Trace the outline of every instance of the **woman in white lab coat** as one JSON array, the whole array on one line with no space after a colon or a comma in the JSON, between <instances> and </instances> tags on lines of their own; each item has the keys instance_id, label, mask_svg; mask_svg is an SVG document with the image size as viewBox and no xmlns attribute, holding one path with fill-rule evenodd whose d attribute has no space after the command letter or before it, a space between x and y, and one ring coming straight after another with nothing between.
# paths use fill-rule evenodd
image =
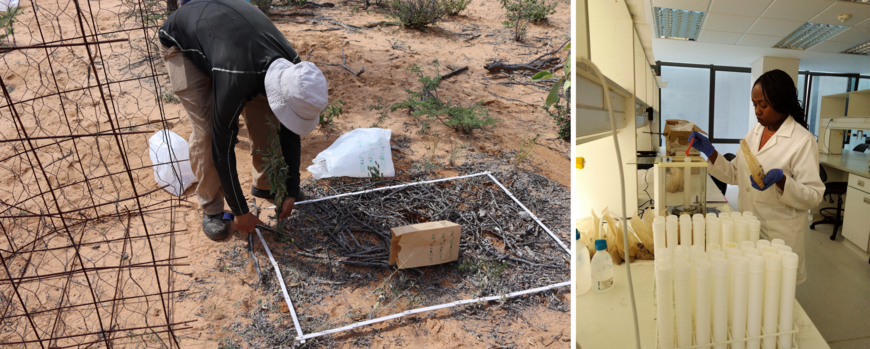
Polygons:
<instances>
[{"instance_id":1,"label":"woman in white lab coat","mask_svg":"<svg viewBox=\"0 0 870 349\"><path fill-rule=\"evenodd\" d=\"M754 182L741 152L732 161L728 161L715 150L709 140L702 134L693 131L690 140L694 138L693 146L708 157L709 173L721 181L739 186L738 211L752 211L761 223L761 233L769 239L782 239L799 257L799 263L797 281L799 285L806 280L805 261L805 233L808 223L808 211L821 202L825 187L819 176L819 153L816 139L808 130L804 112L798 100L794 81L788 74L780 70L773 70L765 73L754 82L751 97L758 123L745 137L747 144L765 171L764 186L760 187Z\"/></svg>"}]
</instances>

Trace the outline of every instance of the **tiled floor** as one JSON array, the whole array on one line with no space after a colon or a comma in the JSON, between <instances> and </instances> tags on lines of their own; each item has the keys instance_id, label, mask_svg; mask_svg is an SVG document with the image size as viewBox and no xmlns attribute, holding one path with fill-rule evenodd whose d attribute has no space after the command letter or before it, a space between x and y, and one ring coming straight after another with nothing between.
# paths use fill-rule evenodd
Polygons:
<instances>
[{"instance_id":1,"label":"tiled floor","mask_svg":"<svg viewBox=\"0 0 870 349\"><path fill-rule=\"evenodd\" d=\"M818 225L815 230L810 230L808 224L806 234L807 281L796 289L796 297L822 335L833 349L863 349L870 348L870 262L870 255L848 241L831 241L832 225ZM736 210L737 194L736 186L729 186L725 196Z\"/></svg>"}]
</instances>

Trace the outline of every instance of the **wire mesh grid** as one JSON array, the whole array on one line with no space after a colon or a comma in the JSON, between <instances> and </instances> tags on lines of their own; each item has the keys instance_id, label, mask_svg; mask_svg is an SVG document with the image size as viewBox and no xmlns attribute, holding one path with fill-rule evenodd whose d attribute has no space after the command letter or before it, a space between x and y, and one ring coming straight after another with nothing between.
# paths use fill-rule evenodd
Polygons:
<instances>
[{"instance_id":1,"label":"wire mesh grid","mask_svg":"<svg viewBox=\"0 0 870 349\"><path fill-rule=\"evenodd\" d=\"M167 195L155 182L147 147L149 135L176 122L164 114L163 101L172 98L156 43L156 28L165 16L167 1L126 0L116 1L53 0L39 1L22 1L19 10L6 12L7 24L0 34L0 75L0 231L0 339L4 345L40 348L67 348L99 343L108 347L179 347L176 335L190 322L173 316L173 298L180 290L174 284L173 267L185 261L175 253L175 234L185 230L177 209L187 201Z\"/></svg>"}]
</instances>

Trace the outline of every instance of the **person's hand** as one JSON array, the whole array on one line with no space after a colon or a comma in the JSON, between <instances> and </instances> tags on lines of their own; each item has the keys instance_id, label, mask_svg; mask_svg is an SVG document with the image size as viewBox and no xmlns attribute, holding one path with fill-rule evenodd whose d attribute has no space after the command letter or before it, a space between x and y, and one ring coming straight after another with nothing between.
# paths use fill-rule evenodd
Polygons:
<instances>
[{"instance_id":1,"label":"person's hand","mask_svg":"<svg viewBox=\"0 0 870 349\"><path fill-rule=\"evenodd\" d=\"M288 197L284 199L282 206L281 212L279 216L279 220L283 220L287 218L291 215L293 208L295 204L295 198L292 197Z\"/></svg>"},{"instance_id":2,"label":"person's hand","mask_svg":"<svg viewBox=\"0 0 870 349\"><path fill-rule=\"evenodd\" d=\"M764 188L759 188L754 179L752 175L750 175L750 180L752 187L760 191L763 191L771 187L772 185L784 180L784 172L780 169L772 169L766 173L765 177L763 180Z\"/></svg>"},{"instance_id":3,"label":"person's hand","mask_svg":"<svg viewBox=\"0 0 870 349\"><path fill-rule=\"evenodd\" d=\"M257 224L266 225L255 216L250 212L240 216L235 217L235 227L238 231L250 234L255 233L255 228Z\"/></svg>"},{"instance_id":4,"label":"person's hand","mask_svg":"<svg viewBox=\"0 0 870 349\"><path fill-rule=\"evenodd\" d=\"M705 154L708 158L714 155L715 149L709 139L702 134L696 131L692 131L688 139L690 144L692 144L692 148L699 150L701 153ZM691 141L694 139L694 142Z\"/></svg>"}]
</instances>

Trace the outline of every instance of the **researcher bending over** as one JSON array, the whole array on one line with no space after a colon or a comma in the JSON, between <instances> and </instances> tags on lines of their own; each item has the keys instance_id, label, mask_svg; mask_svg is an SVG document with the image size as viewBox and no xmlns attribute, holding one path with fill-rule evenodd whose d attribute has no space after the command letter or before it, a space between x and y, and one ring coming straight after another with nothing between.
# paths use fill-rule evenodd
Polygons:
<instances>
[{"instance_id":1,"label":"researcher bending over","mask_svg":"<svg viewBox=\"0 0 870 349\"><path fill-rule=\"evenodd\" d=\"M317 127L320 112L327 106L327 82L321 71L311 62L303 62L285 37L258 8L245 1L233 0L197 0L188 3L173 12L159 30L162 55L175 93L188 114L192 128L189 141L191 166L198 182L196 194L203 211L203 229L208 238L218 241L229 236L228 222L222 219L225 199L235 217L235 228L241 232L253 233L255 225L263 223L250 212L239 181L234 150L239 130L239 115L243 116L252 143L253 179L252 195L270 199L267 174L259 172L263 157L255 151L268 148L267 135L274 130L267 125L267 119L280 126L281 151L290 172L286 185L288 191L279 219L288 218L296 201L303 198L300 188L300 135L309 134Z\"/></svg>"},{"instance_id":2,"label":"researcher bending over","mask_svg":"<svg viewBox=\"0 0 870 349\"><path fill-rule=\"evenodd\" d=\"M761 233L771 239L782 239L799 257L797 284L803 283L806 279L805 260L805 233L808 222L808 211L821 202L825 187L819 176L819 154L816 139L808 130L805 114L799 102L794 81L788 74L780 70L772 70L759 77L753 85L751 97L758 123L745 137L747 144L765 171L764 187L759 187L751 176L742 152L738 152L734 160L728 161L719 155L707 137L694 131L689 140L695 139L693 146L708 157L709 173L723 182L739 186L738 211L751 211L761 222Z\"/></svg>"}]
</instances>

